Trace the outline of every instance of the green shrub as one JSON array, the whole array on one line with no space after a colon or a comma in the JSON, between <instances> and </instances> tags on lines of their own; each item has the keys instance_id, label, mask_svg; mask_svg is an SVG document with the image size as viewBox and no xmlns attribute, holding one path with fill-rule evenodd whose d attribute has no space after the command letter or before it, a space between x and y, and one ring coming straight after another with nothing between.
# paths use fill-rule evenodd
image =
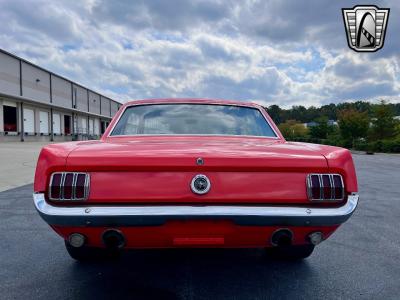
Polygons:
<instances>
[{"instance_id":1,"label":"green shrub","mask_svg":"<svg viewBox=\"0 0 400 300\"><path fill-rule=\"evenodd\" d=\"M328 135L327 139L324 142L324 144L329 145L343 147L349 148L348 147L343 139L340 135L341 134L331 134L333 135Z\"/></svg>"},{"instance_id":2,"label":"green shrub","mask_svg":"<svg viewBox=\"0 0 400 300\"><path fill-rule=\"evenodd\" d=\"M353 143L347 140L343 140L340 136L335 135L330 137L329 135L327 139L323 139L308 137L297 137L286 140L290 141L319 144L329 145L347 148L356 150L361 151L375 152L396 153L400 153L400 137L393 139L371 141L369 142L364 139L358 139Z\"/></svg>"},{"instance_id":3,"label":"green shrub","mask_svg":"<svg viewBox=\"0 0 400 300\"><path fill-rule=\"evenodd\" d=\"M309 143L320 144L322 143L322 139L310 137L294 137L296 138L286 139L289 141L300 142Z\"/></svg>"},{"instance_id":4,"label":"green shrub","mask_svg":"<svg viewBox=\"0 0 400 300\"><path fill-rule=\"evenodd\" d=\"M358 140L354 142L354 149L360 151L368 151L369 149L369 143L365 140Z\"/></svg>"},{"instance_id":5,"label":"green shrub","mask_svg":"<svg viewBox=\"0 0 400 300\"><path fill-rule=\"evenodd\" d=\"M400 139L395 139L397 140L379 140L368 143L368 147L367 150L375 152L395 153L400 153Z\"/></svg>"},{"instance_id":6,"label":"green shrub","mask_svg":"<svg viewBox=\"0 0 400 300\"><path fill-rule=\"evenodd\" d=\"M381 144L381 148L382 152L395 153L400 153L400 138L396 138L398 139L388 140L383 140Z\"/></svg>"}]
</instances>

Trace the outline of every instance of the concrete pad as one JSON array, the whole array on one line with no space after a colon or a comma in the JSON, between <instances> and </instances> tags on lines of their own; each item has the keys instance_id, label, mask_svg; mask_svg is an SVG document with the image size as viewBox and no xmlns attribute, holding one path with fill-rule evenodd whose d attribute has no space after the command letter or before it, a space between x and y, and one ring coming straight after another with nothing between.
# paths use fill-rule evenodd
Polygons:
<instances>
[{"instance_id":1,"label":"concrete pad","mask_svg":"<svg viewBox=\"0 0 400 300\"><path fill-rule=\"evenodd\" d=\"M42 147L48 144L48 142L5 142L0 144L0 191L3 191L31 183L34 181L34 174L38 156Z\"/></svg>"}]
</instances>

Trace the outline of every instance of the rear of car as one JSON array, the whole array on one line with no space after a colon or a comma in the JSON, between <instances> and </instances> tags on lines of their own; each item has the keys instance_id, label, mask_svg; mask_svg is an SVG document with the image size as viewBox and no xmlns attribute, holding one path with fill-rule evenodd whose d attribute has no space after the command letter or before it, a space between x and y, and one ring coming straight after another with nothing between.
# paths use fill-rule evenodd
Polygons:
<instances>
[{"instance_id":1,"label":"rear of car","mask_svg":"<svg viewBox=\"0 0 400 300\"><path fill-rule=\"evenodd\" d=\"M274 255L296 258L303 258L309 255L317 244L329 237L354 211L358 202L357 185L353 162L348 150L336 147L286 142L263 108L256 105L225 101L183 100L168 100L138 101L125 104L117 114L101 140L50 145L42 150L36 171L34 200L37 209L45 221L66 240L67 249L74 258L86 259L94 249L190 247L266 247Z\"/></svg>"}]
</instances>

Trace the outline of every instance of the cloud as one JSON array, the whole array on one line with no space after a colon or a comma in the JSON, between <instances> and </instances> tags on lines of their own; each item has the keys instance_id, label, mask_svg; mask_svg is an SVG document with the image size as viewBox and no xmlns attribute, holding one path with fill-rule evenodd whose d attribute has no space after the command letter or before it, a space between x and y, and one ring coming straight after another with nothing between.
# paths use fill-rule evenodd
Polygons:
<instances>
[{"instance_id":1,"label":"cloud","mask_svg":"<svg viewBox=\"0 0 400 300\"><path fill-rule=\"evenodd\" d=\"M110 1L104 0L95 2L92 11L97 21L104 20L111 23L115 23L135 29L141 29L150 28L153 30L166 31L164 30L177 31L184 31L203 24L205 22L217 22L224 18L228 18L231 12L230 5L223 1L199 1L171 0L167 1L159 0L147 1L145 0L132 2L128 0L122 1Z\"/></svg>"},{"instance_id":2,"label":"cloud","mask_svg":"<svg viewBox=\"0 0 400 300\"><path fill-rule=\"evenodd\" d=\"M291 1L285 0L255 1L185 1L181 0L161 1L111 1L91 0L70 2L42 0L32 3L20 0L14 1L0 0L0 17L3 21L0 31L1 48L14 53L121 101L132 99L162 97L200 97L251 100L267 105L275 103L286 107L293 105L317 105L346 100L358 100L399 99L399 46L395 27L400 21L390 17L387 38L384 49L375 53L356 53L348 48L341 13L341 7L351 7L357 3L350 1ZM390 7L392 15L400 13L400 3L387 1L376 4L382 7Z\"/></svg>"}]
</instances>

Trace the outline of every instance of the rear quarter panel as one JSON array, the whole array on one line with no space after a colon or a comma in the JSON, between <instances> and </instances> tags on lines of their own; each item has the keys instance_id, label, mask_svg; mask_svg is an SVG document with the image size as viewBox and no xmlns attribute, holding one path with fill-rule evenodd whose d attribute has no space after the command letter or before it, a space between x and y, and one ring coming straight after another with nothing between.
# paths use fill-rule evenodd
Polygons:
<instances>
[{"instance_id":1,"label":"rear quarter panel","mask_svg":"<svg viewBox=\"0 0 400 300\"><path fill-rule=\"evenodd\" d=\"M312 147L316 151L321 154L325 157L327 161L328 167L330 173L338 173L342 175L345 183L346 189L348 193L358 192L358 186L356 173L354 164L351 153L348 149L332 146L316 144L299 143L289 142L292 144L302 145L305 147Z\"/></svg>"},{"instance_id":2,"label":"rear quarter panel","mask_svg":"<svg viewBox=\"0 0 400 300\"><path fill-rule=\"evenodd\" d=\"M51 174L56 171L64 170L66 166L66 161L68 156L71 151L77 147L77 142L71 142L69 143L55 144L51 144L43 147L39 155L36 167L35 175L34 180L34 192L45 192L48 182L48 180Z\"/></svg>"}]
</instances>

